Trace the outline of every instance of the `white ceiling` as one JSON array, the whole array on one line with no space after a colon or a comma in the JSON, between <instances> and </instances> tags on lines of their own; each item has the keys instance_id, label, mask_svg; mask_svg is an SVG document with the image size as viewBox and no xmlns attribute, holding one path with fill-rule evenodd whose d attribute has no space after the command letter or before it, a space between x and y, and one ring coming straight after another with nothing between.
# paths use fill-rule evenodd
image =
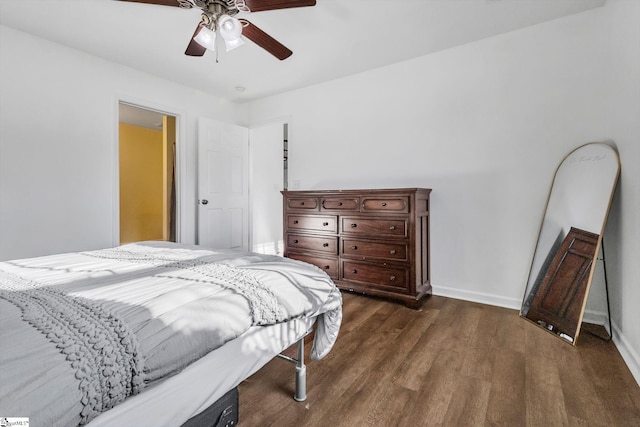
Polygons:
<instances>
[{"instance_id":1,"label":"white ceiling","mask_svg":"<svg viewBox=\"0 0 640 427\"><path fill-rule=\"evenodd\" d=\"M121 102L119 105L119 122L122 123L138 126L156 130L162 130L163 126L163 117L166 115L163 113L127 104Z\"/></svg>"},{"instance_id":2,"label":"white ceiling","mask_svg":"<svg viewBox=\"0 0 640 427\"><path fill-rule=\"evenodd\" d=\"M110 0L0 0L0 23L118 63L186 85L225 99L242 102L350 75L571 14L604 5L605 0L317 0L317 6L244 14L240 14L295 52L290 58L281 62L251 42L231 52L220 52L218 63L214 53L208 51L204 57L188 57L183 53L200 18L199 10ZM245 92L238 92L237 87L245 87Z\"/></svg>"}]
</instances>

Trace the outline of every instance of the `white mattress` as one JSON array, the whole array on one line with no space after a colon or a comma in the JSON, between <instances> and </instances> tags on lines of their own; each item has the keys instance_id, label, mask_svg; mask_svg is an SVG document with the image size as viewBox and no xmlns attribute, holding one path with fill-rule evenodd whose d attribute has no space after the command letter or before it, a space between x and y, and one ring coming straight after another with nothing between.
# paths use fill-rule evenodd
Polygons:
<instances>
[{"instance_id":1,"label":"white mattress","mask_svg":"<svg viewBox=\"0 0 640 427\"><path fill-rule=\"evenodd\" d=\"M177 375L173 376L135 396L130 397L122 403L92 420L87 426L92 427L111 427L115 425L134 425L138 427L177 427L212 404L226 393L258 370L281 352L306 335L317 318L306 319L295 319L288 322L269 326L255 326L236 339L213 351L190 365ZM290 375L295 378L295 368L290 365Z\"/></svg>"}]
</instances>

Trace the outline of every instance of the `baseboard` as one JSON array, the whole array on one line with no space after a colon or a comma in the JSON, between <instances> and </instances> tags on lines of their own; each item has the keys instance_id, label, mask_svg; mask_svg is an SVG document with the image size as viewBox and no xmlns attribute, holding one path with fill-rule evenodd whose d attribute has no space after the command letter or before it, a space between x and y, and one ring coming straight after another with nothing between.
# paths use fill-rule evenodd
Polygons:
<instances>
[{"instance_id":1,"label":"baseboard","mask_svg":"<svg viewBox=\"0 0 640 427\"><path fill-rule=\"evenodd\" d=\"M519 311L522 304L522 299L508 298L485 293L468 291L438 286L433 288L433 294L437 296L441 296L475 302L507 308L514 309Z\"/></svg>"},{"instance_id":2,"label":"baseboard","mask_svg":"<svg viewBox=\"0 0 640 427\"><path fill-rule=\"evenodd\" d=\"M438 286L433 288L434 295L491 305L512 309L521 310L522 299L509 298L485 293L468 291L445 287ZM613 342L618 350L637 383L640 385L640 358L616 324L612 321L613 335ZM606 313L593 311L585 311L583 321L604 326L610 334L611 333L608 329L608 317Z\"/></svg>"},{"instance_id":3,"label":"baseboard","mask_svg":"<svg viewBox=\"0 0 640 427\"><path fill-rule=\"evenodd\" d=\"M613 334L613 341L622 357L637 383L640 387L640 358L624 335L622 334L618 325L612 322Z\"/></svg>"}]
</instances>

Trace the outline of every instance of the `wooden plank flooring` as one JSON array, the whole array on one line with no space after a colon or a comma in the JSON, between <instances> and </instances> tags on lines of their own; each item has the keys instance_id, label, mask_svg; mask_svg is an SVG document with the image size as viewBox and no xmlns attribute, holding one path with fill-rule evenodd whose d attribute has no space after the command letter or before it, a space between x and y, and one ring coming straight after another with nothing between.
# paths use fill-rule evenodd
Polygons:
<instances>
[{"instance_id":1,"label":"wooden plank flooring","mask_svg":"<svg viewBox=\"0 0 640 427\"><path fill-rule=\"evenodd\" d=\"M517 311L441 297L430 297L420 310L412 310L399 304L344 292L343 323L338 341L330 354L321 361L308 360L310 342L307 346L307 401L294 401L294 365L276 358L240 385L240 423L241 427L262 426L583 426L640 426L640 390L613 343L603 341L583 331L575 348L519 317Z\"/></svg>"}]
</instances>

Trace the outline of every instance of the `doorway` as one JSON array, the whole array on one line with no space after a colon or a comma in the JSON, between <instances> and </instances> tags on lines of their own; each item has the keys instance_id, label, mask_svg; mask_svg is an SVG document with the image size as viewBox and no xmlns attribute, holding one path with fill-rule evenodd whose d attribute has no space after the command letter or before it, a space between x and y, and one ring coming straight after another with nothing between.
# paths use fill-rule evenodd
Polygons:
<instances>
[{"instance_id":1,"label":"doorway","mask_svg":"<svg viewBox=\"0 0 640 427\"><path fill-rule=\"evenodd\" d=\"M170 114L126 103L119 102L119 135L118 139L119 167L119 240L121 244L149 240L176 241L176 135L177 117Z\"/></svg>"},{"instance_id":2,"label":"doorway","mask_svg":"<svg viewBox=\"0 0 640 427\"><path fill-rule=\"evenodd\" d=\"M289 123L279 121L250 129L251 186L251 208L252 216L251 221L252 251L259 253L282 255L284 250L283 237L283 211L281 190L288 190L289 140Z\"/></svg>"}]
</instances>

